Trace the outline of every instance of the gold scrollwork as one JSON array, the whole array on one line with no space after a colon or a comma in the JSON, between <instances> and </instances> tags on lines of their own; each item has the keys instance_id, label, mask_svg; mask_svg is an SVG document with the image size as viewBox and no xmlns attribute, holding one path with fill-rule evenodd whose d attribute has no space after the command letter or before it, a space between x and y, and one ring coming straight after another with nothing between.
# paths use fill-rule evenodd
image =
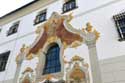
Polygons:
<instances>
[{"instance_id":1,"label":"gold scrollwork","mask_svg":"<svg viewBox=\"0 0 125 83\"><path fill-rule=\"evenodd\" d=\"M72 58L71 62L72 61L79 61L83 60L80 56L76 55Z\"/></svg>"},{"instance_id":2,"label":"gold scrollwork","mask_svg":"<svg viewBox=\"0 0 125 83\"><path fill-rule=\"evenodd\" d=\"M54 36L52 36L48 38L47 41L49 43L55 42L58 38L59 37Z\"/></svg>"},{"instance_id":3,"label":"gold scrollwork","mask_svg":"<svg viewBox=\"0 0 125 83\"><path fill-rule=\"evenodd\" d=\"M27 72L33 72L33 69L30 67L28 67L24 70L23 74Z\"/></svg>"},{"instance_id":4,"label":"gold scrollwork","mask_svg":"<svg viewBox=\"0 0 125 83\"><path fill-rule=\"evenodd\" d=\"M87 33L85 34L90 33L94 33L95 37L96 35L96 39L97 41L100 36L100 33L96 30L94 29L90 22L89 21L86 25L86 28L82 28L82 32Z\"/></svg>"},{"instance_id":5,"label":"gold scrollwork","mask_svg":"<svg viewBox=\"0 0 125 83\"><path fill-rule=\"evenodd\" d=\"M25 57L27 58L25 59L29 60L33 59L33 54L31 53Z\"/></svg>"}]
</instances>

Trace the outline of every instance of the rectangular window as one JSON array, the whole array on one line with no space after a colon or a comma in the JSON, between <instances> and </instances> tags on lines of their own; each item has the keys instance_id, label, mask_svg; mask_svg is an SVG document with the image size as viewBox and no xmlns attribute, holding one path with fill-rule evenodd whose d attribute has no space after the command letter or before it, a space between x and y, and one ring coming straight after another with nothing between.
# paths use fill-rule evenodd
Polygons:
<instances>
[{"instance_id":1,"label":"rectangular window","mask_svg":"<svg viewBox=\"0 0 125 83\"><path fill-rule=\"evenodd\" d=\"M34 21L34 25L38 24L47 20L46 19L47 10L46 9L42 11L36 16L36 17Z\"/></svg>"},{"instance_id":2,"label":"rectangular window","mask_svg":"<svg viewBox=\"0 0 125 83\"><path fill-rule=\"evenodd\" d=\"M7 33L7 36L9 36L17 32L18 31L19 21L15 23L10 27L10 28Z\"/></svg>"},{"instance_id":3,"label":"rectangular window","mask_svg":"<svg viewBox=\"0 0 125 83\"><path fill-rule=\"evenodd\" d=\"M0 54L0 71L4 71L5 70L8 59L10 52L9 50L8 52L7 52Z\"/></svg>"},{"instance_id":4,"label":"rectangular window","mask_svg":"<svg viewBox=\"0 0 125 83\"><path fill-rule=\"evenodd\" d=\"M0 34L2 30L0 27Z\"/></svg>"},{"instance_id":5,"label":"rectangular window","mask_svg":"<svg viewBox=\"0 0 125 83\"><path fill-rule=\"evenodd\" d=\"M119 34L119 38L120 36L119 41L121 41L125 40L125 12L123 13L118 14L114 16L113 16L117 29L117 30Z\"/></svg>"},{"instance_id":6,"label":"rectangular window","mask_svg":"<svg viewBox=\"0 0 125 83\"><path fill-rule=\"evenodd\" d=\"M1 34L2 30L0 27L0 32Z\"/></svg>"},{"instance_id":7,"label":"rectangular window","mask_svg":"<svg viewBox=\"0 0 125 83\"><path fill-rule=\"evenodd\" d=\"M65 1L65 3L63 4L63 8L61 9L63 9L63 13L67 12L76 8L77 8L76 4L76 0L69 0Z\"/></svg>"}]
</instances>

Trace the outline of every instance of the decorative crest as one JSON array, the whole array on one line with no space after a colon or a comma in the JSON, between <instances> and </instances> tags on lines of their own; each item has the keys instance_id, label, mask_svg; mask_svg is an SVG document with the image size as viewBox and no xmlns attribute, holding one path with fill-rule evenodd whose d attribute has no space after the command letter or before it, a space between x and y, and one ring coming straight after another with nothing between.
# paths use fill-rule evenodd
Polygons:
<instances>
[{"instance_id":1,"label":"decorative crest","mask_svg":"<svg viewBox=\"0 0 125 83\"><path fill-rule=\"evenodd\" d=\"M75 55L72 59L72 61L80 61L84 59L80 57L81 56Z\"/></svg>"},{"instance_id":2,"label":"decorative crest","mask_svg":"<svg viewBox=\"0 0 125 83\"><path fill-rule=\"evenodd\" d=\"M100 33L96 30L94 29L90 22L89 21L86 25L86 29L82 28L82 32L86 34L93 33L94 33L94 34L96 38L97 41L100 36Z\"/></svg>"},{"instance_id":3,"label":"decorative crest","mask_svg":"<svg viewBox=\"0 0 125 83\"><path fill-rule=\"evenodd\" d=\"M88 33L92 32L92 27L93 27L89 22L86 24L87 28L86 26L86 30Z\"/></svg>"},{"instance_id":4,"label":"decorative crest","mask_svg":"<svg viewBox=\"0 0 125 83\"><path fill-rule=\"evenodd\" d=\"M24 74L27 72L33 72L33 69L31 67L27 67L23 73Z\"/></svg>"}]
</instances>

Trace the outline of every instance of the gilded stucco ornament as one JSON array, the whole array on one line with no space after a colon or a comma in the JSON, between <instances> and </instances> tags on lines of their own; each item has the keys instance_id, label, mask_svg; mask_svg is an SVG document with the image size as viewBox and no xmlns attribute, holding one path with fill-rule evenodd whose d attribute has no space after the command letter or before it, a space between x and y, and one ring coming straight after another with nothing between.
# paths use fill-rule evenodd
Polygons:
<instances>
[{"instance_id":1,"label":"gilded stucco ornament","mask_svg":"<svg viewBox=\"0 0 125 83\"><path fill-rule=\"evenodd\" d=\"M25 58L28 60L30 60L34 58L32 53L31 53Z\"/></svg>"},{"instance_id":2,"label":"gilded stucco ornament","mask_svg":"<svg viewBox=\"0 0 125 83\"><path fill-rule=\"evenodd\" d=\"M48 80L50 80L54 77L50 74L48 75L47 75L45 79Z\"/></svg>"},{"instance_id":3,"label":"gilded stucco ornament","mask_svg":"<svg viewBox=\"0 0 125 83\"><path fill-rule=\"evenodd\" d=\"M64 24L64 25L67 30L72 32L73 33L80 35L81 38L82 36L83 40L83 41L79 41L75 40L78 42L73 42L70 47L76 48L77 47L81 45L81 43L82 45L84 41L86 43L86 41L97 40L98 40L99 36L100 38L100 33L94 29L90 22L89 21L86 25L86 28L82 28L81 30L77 29L74 28L70 23L73 18L72 14L70 14L66 19L65 17Z\"/></svg>"},{"instance_id":4,"label":"gilded stucco ornament","mask_svg":"<svg viewBox=\"0 0 125 83\"><path fill-rule=\"evenodd\" d=\"M73 42L69 47L74 48L76 48L82 44L81 42L77 41Z\"/></svg>"},{"instance_id":5,"label":"gilded stucco ornament","mask_svg":"<svg viewBox=\"0 0 125 83\"><path fill-rule=\"evenodd\" d=\"M76 29L69 23L71 22L73 18L72 13L68 15L64 16L59 15L57 12L54 12L50 18L46 23L41 26L38 26L37 31L36 29L36 34L38 35L35 41L32 45L33 46L28 47L25 45L24 44L20 50L20 52L16 58L16 60L17 64L21 62L24 59L30 60L37 56L40 58L39 56L42 54L43 47L47 44L55 43L56 40L60 40L64 48L65 49L69 47L74 48L76 48L81 45L82 45L84 41L85 43L92 40L97 40L99 38L100 34L94 29L90 23L87 23L85 28L80 29L82 30ZM90 83L89 80L88 70L89 66L87 63L84 63L84 59L83 58L78 56L79 55L75 55L71 60L72 61L66 61L65 56L63 59L64 63L69 65L66 71L67 77L66 79L67 83L71 83L69 82L74 81L74 83L79 80L83 82L81 83ZM41 80L51 80L52 78L61 77L58 75L55 76L54 74L52 75L46 75L46 76L42 78L42 75L40 79ZM31 68L27 69L25 73L30 72L31 74ZM28 75L23 78L29 79L29 73ZM39 66L41 67L38 63L37 67ZM36 69L37 71L37 68ZM74 76L75 75L77 76Z\"/></svg>"},{"instance_id":6,"label":"gilded stucco ornament","mask_svg":"<svg viewBox=\"0 0 125 83\"><path fill-rule=\"evenodd\" d=\"M63 56L63 60L64 64L68 64L70 62L68 61L67 61L65 56Z\"/></svg>"},{"instance_id":7,"label":"gilded stucco ornament","mask_svg":"<svg viewBox=\"0 0 125 83\"><path fill-rule=\"evenodd\" d=\"M23 44L20 50L21 54L23 52L25 52L26 46L27 45Z\"/></svg>"},{"instance_id":8,"label":"gilded stucco ornament","mask_svg":"<svg viewBox=\"0 0 125 83\"><path fill-rule=\"evenodd\" d=\"M36 34L40 35L41 31L41 26L38 26L35 32Z\"/></svg>"},{"instance_id":9,"label":"gilded stucco ornament","mask_svg":"<svg viewBox=\"0 0 125 83\"><path fill-rule=\"evenodd\" d=\"M94 34L96 35L96 40L98 40L100 36L100 33L96 30L94 30Z\"/></svg>"},{"instance_id":10,"label":"gilded stucco ornament","mask_svg":"<svg viewBox=\"0 0 125 83\"><path fill-rule=\"evenodd\" d=\"M42 30L41 26L38 26L36 30L35 31L35 32L37 36L35 40L38 41L36 40L40 37Z\"/></svg>"},{"instance_id":11,"label":"gilded stucco ornament","mask_svg":"<svg viewBox=\"0 0 125 83\"><path fill-rule=\"evenodd\" d=\"M42 82L45 80L49 80L50 81L54 78L55 78L53 75L49 74L47 75L43 78L37 81Z\"/></svg>"},{"instance_id":12,"label":"gilded stucco ornament","mask_svg":"<svg viewBox=\"0 0 125 83\"><path fill-rule=\"evenodd\" d=\"M63 42L64 49L66 49L68 45L67 44L66 42Z\"/></svg>"},{"instance_id":13,"label":"gilded stucco ornament","mask_svg":"<svg viewBox=\"0 0 125 83\"><path fill-rule=\"evenodd\" d=\"M89 22L85 25L88 26L86 28L86 32L91 33L92 31L92 26Z\"/></svg>"},{"instance_id":14,"label":"gilded stucco ornament","mask_svg":"<svg viewBox=\"0 0 125 83\"><path fill-rule=\"evenodd\" d=\"M24 71L23 73L22 71L22 74L19 80L19 83L35 83L35 76L33 72L34 72L32 68L31 67L27 67Z\"/></svg>"},{"instance_id":15,"label":"gilded stucco ornament","mask_svg":"<svg viewBox=\"0 0 125 83\"><path fill-rule=\"evenodd\" d=\"M69 23L73 18L72 13L68 15L63 15L63 16L57 13L58 12L53 12L51 16L44 24L37 27L36 34L39 36L36 39L36 40L33 45L32 48L31 47L27 56L30 56L31 54L35 54L35 56L38 52L40 48L41 50L45 44L48 43L53 43L57 40L59 40L57 39L61 40L62 44L63 44L64 48L71 47L75 47L75 48L80 45L82 44L78 42L82 42L83 40L78 33L73 33L75 32L67 29L66 30L65 23L64 24L65 20ZM71 26L70 23L69 25ZM31 58L33 57L29 57Z\"/></svg>"},{"instance_id":16,"label":"gilded stucco ornament","mask_svg":"<svg viewBox=\"0 0 125 83\"><path fill-rule=\"evenodd\" d=\"M25 53L25 49L26 45L24 44L23 44L20 50L20 53L17 55L16 60L17 65L22 63L23 59L24 59L24 55L23 54Z\"/></svg>"},{"instance_id":17,"label":"gilded stucco ornament","mask_svg":"<svg viewBox=\"0 0 125 83\"><path fill-rule=\"evenodd\" d=\"M89 78L89 70L88 69L89 65L86 63L84 63L84 59L81 57L77 55L75 55L75 56L71 58L71 59L68 63L69 65L66 69L66 83L72 83L70 82L77 83L90 83Z\"/></svg>"},{"instance_id":18,"label":"gilded stucco ornament","mask_svg":"<svg viewBox=\"0 0 125 83\"><path fill-rule=\"evenodd\" d=\"M36 54L37 57L39 58L41 54L42 50L43 49L39 49L37 53Z\"/></svg>"},{"instance_id":19,"label":"gilded stucco ornament","mask_svg":"<svg viewBox=\"0 0 125 83\"><path fill-rule=\"evenodd\" d=\"M86 32L89 33L94 33L94 34L96 38L97 41L100 36L100 34L97 30L93 29L93 27L89 21L86 25L87 27L86 28Z\"/></svg>"},{"instance_id":20,"label":"gilded stucco ornament","mask_svg":"<svg viewBox=\"0 0 125 83\"><path fill-rule=\"evenodd\" d=\"M20 50L20 53L18 54L16 58L16 62L17 64L21 62L22 60L27 59L25 60L30 60L34 58L33 54L28 54L30 47L25 45L26 44L23 44ZM27 54L29 55L26 55Z\"/></svg>"},{"instance_id":21,"label":"gilded stucco ornament","mask_svg":"<svg viewBox=\"0 0 125 83\"><path fill-rule=\"evenodd\" d=\"M56 36L50 36L47 40L48 43L52 43L56 41L57 39L58 41L58 37Z\"/></svg>"},{"instance_id":22,"label":"gilded stucco ornament","mask_svg":"<svg viewBox=\"0 0 125 83\"><path fill-rule=\"evenodd\" d=\"M36 44L37 45L33 44L34 46L31 47L31 46L27 48L26 47L22 49L23 50L21 51L26 50L26 59L30 60L33 59L34 55L37 55L38 54L40 49L42 49L42 48L46 42L51 43L52 43L56 40L60 39L64 47L65 50L67 47L76 48L82 44L83 44L84 41L88 41L87 38L88 40L88 35L92 33L93 33L94 36L96 40L98 39L100 34L94 29L93 28L90 23L88 23L86 24L86 28L82 28L82 30L75 29L70 23L72 21L73 17L72 13L71 13L68 15L60 16L62 15L60 15L56 12L54 12L48 21L44 24L40 26L38 26L36 31L35 31L38 36L35 42ZM42 31L43 29L43 33Z\"/></svg>"},{"instance_id":23,"label":"gilded stucco ornament","mask_svg":"<svg viewBox=\"0 0 125 83\"><path fill-rule=\"evenodd\" d=\"M81 81L81 79L85 79L85 74L80 68L79 64L77 63L75 63L74 66L74 70L71 72L70 77L70 78L75 80L76 81Z\"/></svg>"},{"instance_id":24,"label":"gilded stucco ornament","mask_svg":"<svg viewBox=\"0 0 125 83\"><path fill-rule=\"evenodd\" d=\"M75 55L76 56L72 57L71 61L82 61L84 59L80 57L81 56Z\"/></svg>"},{"instance_id":25,"label":"gilded stucco ornament","mask_svg":"<svg viewBox=\"0 0 125 83\"><path fill-rule=\"evenodd\" d=\"M34 72L32 68L31 67L27 67L24 71L23 74L25 74L27 72Z\"/></svg>"}]
</instances>

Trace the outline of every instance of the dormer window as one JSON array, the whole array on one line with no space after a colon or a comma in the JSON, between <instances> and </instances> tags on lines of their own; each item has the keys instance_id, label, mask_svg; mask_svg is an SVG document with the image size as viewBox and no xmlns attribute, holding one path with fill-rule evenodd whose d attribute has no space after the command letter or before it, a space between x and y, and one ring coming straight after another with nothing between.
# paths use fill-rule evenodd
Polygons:
<instances>
[{"instance_id":1,"label":"dormer window","mask_svg":"<svg viewBox=\"0 0 125 83\"><path fill-rule=\"evenodd\" d=\"M46 21L46 17L47 11L46 9L40 12L39 13L36 17L34 21L34 25L37 24L41 23L42 22Z\"/></svg>"},{"instance_id":2,"label":"dormer window","mask_svg":"<svg viewBox=\"0 0 125 83\"><path fill-rule=\"evenodd\" d=\"M70 11L78 7L76 5L76 0L65 0L65 4L64 2L63 6L62 10L63 8L63 13Z\"/></svg>"},{"instance_id":3,"label":"dormer window","mask_svg":"<svg viewBox=\"0 0 125 83\"><path fill-rule=\"evenodd\" d=\"M118 14L114 16L113 16L117 29L117 30L119 34L119 38L120 36L119 41L121 41L125 40L125 12L123 13Z\"/></svg>"},{"instance_id":4,"label":"dormer window","mask_svg":"<svg viewBox=\"0 0 125 83\"><path fill-rule=\"evenodd\" d=\"M19 21L15 23L10 27L10 28L7 33L7 36L9 36L17 32L18 31Z\"/></svg>"}]
</instances>

